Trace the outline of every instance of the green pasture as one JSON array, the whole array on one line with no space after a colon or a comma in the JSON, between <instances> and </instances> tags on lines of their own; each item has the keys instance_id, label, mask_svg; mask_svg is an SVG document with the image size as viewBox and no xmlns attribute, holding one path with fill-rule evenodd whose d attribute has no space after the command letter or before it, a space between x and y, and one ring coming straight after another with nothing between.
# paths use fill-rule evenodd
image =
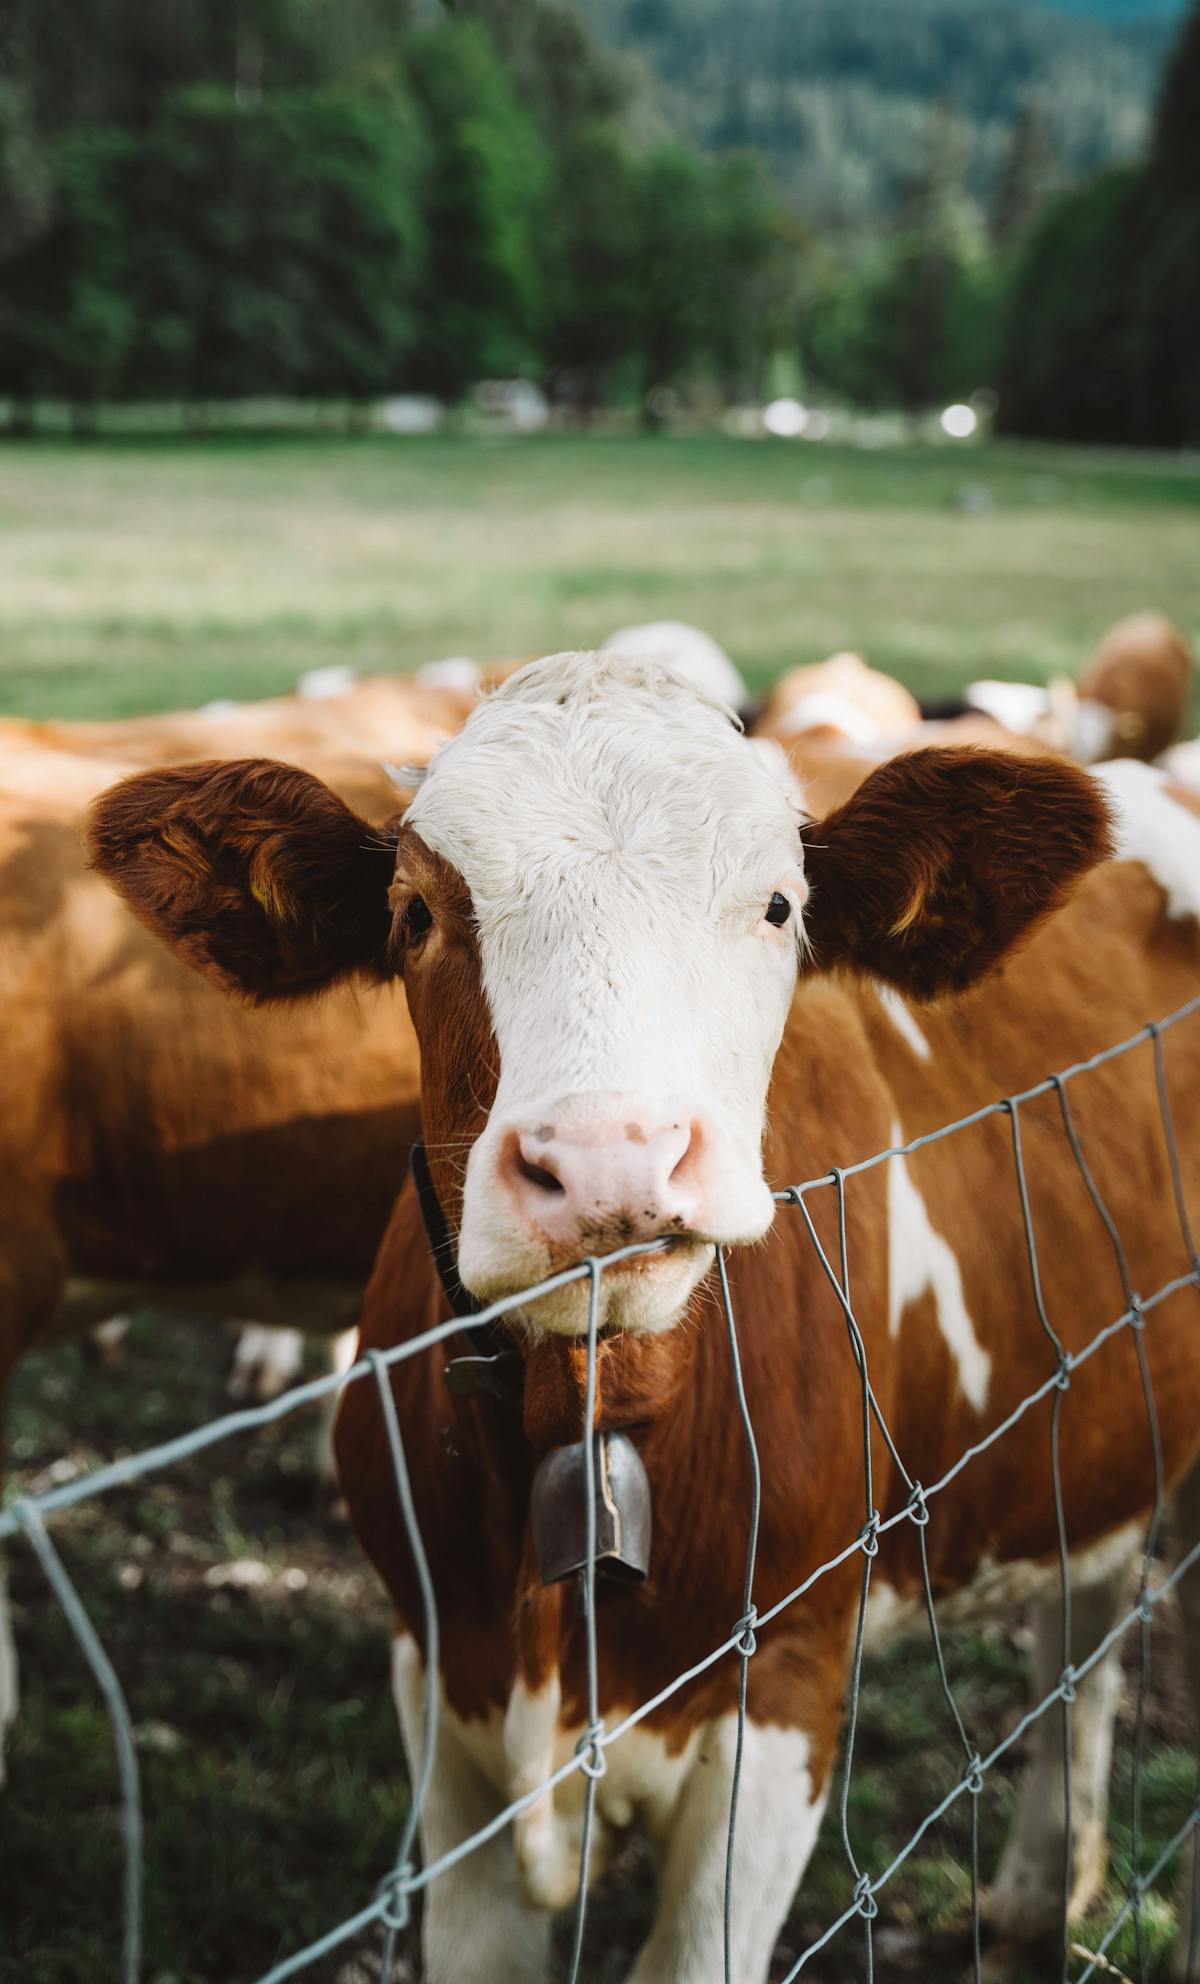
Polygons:
<instances>
[{"instance_id":1,"label":"green pasture","mask_svg":"<svg viewBox=\"0 0 1200 1984\"><path fill-rule=\"evenodd\" d=\"M979 673L1024 678L1075 670L1112 619L1151 604L1200 634L1200 462L1012 446L857 449L699 437L535 440L249 438L0 445L0 709L29 715L94 716L281 692L306 668L339 660L369 671L406 669L447 653L495 659L598 643L619 624L666 617L691 620L722 640L754 685L788 666L851 645L924 692L950 690Z\"/></svg>"}]
</instances>

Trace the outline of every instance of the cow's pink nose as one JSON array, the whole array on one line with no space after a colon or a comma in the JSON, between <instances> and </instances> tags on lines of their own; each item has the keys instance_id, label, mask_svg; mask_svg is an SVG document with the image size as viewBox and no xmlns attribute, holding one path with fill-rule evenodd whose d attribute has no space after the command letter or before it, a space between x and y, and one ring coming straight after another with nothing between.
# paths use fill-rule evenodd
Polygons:
<instances>
[{"instance_id":1,"label":"cow's pink nose","mask_svg":"<svg viewBox=\"0 0 1200 1984\"><path fill-rule=\"evenodd\" d=\"M700 1124L682 1120L655 1129L634 1120L593 1130L558 1133L551 1124L512 1132L503 1141L500 1172L525 1221L558 1243L581 1243L590 1250L694 1229L700 1200L700 1170L703 1136Z\"/></svg>"}]
</instances>

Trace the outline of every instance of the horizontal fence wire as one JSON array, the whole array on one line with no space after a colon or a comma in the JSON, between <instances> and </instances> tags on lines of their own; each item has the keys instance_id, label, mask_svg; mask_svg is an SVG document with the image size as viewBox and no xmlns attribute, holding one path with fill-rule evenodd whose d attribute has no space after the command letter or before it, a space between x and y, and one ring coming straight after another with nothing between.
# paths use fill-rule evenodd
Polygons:
<instances>
[{"instance_id":1,"label":"horizontal fence wire","mask_svg":"<svg viewBox=\"0 0 1200 1984\"><path fill-rule=\"evenodd\" d=\"M1188 1840L1200 1867L1200 1797L1152 1864L1142 1870L1142 1800L1151 1625L1163 1602L1200 1558L1200 1539L1155 1583L1151 1576L1165 1510L1162 1447L1144 1340L1147 1324L1160 1304L1189 1286L1200 1290L1200 1262L1187 1202L1162 1048L1162 1035L1200 1010L1200 995L1109 1048L928 1133L775 1193L778 1204L800 1210L809 1243L839 1305L862 1394L864 1522L857 1535L762 1612L752 1598L763 1478L744 1384L724 1253L717 1249L717 1276L731 1359L731 1380L751 1477L742 1613L724 1640L609 1728L602 1722L595 1608L596 1561L595 1450L590 1436L584 1442L587 1531L580 1594L586 1656L587 1726L572 1756L473 1833L419 1867L411 1857L436 1762L439 1699L437 1611L388 1370L458 1335L482 1329L556 1289L588 1282L584 1428L594 1422L600 1278L618 1263L662 1251L669 1241L637 1242L579 1263L465 1317L457 1317L256 1407L243 1408L43 1492L16 1496L0 1510L0 1541L21 1535L29 1542L101 1689L113 1727L122 1792L125 1857L123 1980L137 1984L141 1961L142 1808L132 1724L117 1675L46 1531L45 1518L161 1471L229 1438L269 1425L352 1384L372 1379L378 1388L400 1512L417 1570L428 1650L422 1754L409 1758L414 1790L394 1861L373 1898L325 1934L271 1967L256 1984L283 1984L375 1926L383 1931L381 1980L391 1984L398 1936L409 1926L413 1898L580 1772L585 1778L579 1886L566 1984L578 1984L596 1795L610 1747L730 1655L739 1660L736 1737L724 1880L724 1977L732 1984L736 1838L749 1668L762 1632L836 1569L860 1557L862 1569L848 1690L838 1822L852 1886L847 1906L795 1959L782 1984L791 1982L852 1921L864 1923L866 1978L874 1978L873 1925L881 1893L936 1824L966 1798L970 1800L973 1974L981 1978L978 1807L986 1776L1055 1707L1062 1708L1067 1847L1063 1870L1062 1977L1073 1952L1089 1958L1074 1984L1083 1984L1106 1968L1106 1951L1131 1918L1137 1934L1139 1976L1147 1975L1140 1904ZM1055 1363L1051 1373L927 1487L908 1474L871 1384L864 1338L853 1309L847 1243L846 1182L1000 1115L1008 1117L1033 1304ZM1062 1662L1059 1680L985 1756L971 1741L947 1674L925 1543L933 1501L1040 1403L1051 1397L1050 1452L1062 1610ZM939 1681L963 1760L962 1773L880 1872L871 1877L861 1866L850 1837L849 1806L871 1570L882 1536L911 1521L918 1533L924 1604ZM1060 1418L1072 1378L1102 1347L1127 1331L1134 1337L1155 1487L1136 1601L1087 1654L1073 1659L1069 1557L1059 1465ZM1134 1627L1140 1628L1141 1650L1132 1777L1132 1873L1124 1898L1094 1952L1067 1941L1071 1830L1070 1711L1080 1686ZM1144 1297L1132 1287L1123 1240L1094 1182L1068 1102L1068 1084L1148 1042L1153 1046L1156 1091L1178 1223L1190 1266ZM1077 1351L1067 1352L1044 1305L1020 1128L1022 1106L1054 1094L1074 1161L1113 1252L1125 1306ZM878 1430L907 1492L903 1506L884 1519L874 1502L871 1428ZM817 1234L807 1200L830 1187L837 1194L838 1262L835 1268Z\"/></svg>"}]
</instances>

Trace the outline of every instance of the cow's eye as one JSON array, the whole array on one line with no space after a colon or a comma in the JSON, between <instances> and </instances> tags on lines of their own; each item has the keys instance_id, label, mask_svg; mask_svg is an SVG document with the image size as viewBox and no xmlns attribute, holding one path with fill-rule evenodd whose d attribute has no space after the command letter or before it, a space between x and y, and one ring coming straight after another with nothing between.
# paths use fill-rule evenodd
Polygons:
<instances>
[{"instance_id":1,"label":"cow's eye","mask_svg":"<svg viewBox=\"0 0 1200 1984\"><path fill-rule=\"evenodd\" d=\"M404 912L404 923L406 934L413 939L423 935L431 928L433 920L432 914L425 900L420 895L414 895L409 899Z\"/></svg>"},{"instance_id":2,"label":"cow's eye","mask_svg":"<svg viewBox=\"0 0 1200 1984\"><path fill-rule=\"evenodd\" d=\"M774 892L771 897L765 912L766 919L770 924L778 926L785 924L791 915L791 904L788 898L780 892Z\"/></svg>"}]
</instances>

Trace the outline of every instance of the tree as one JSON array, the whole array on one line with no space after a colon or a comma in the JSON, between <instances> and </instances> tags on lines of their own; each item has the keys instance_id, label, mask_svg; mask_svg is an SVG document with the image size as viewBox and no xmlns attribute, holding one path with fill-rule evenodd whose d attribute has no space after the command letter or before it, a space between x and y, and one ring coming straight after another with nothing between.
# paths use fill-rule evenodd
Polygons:
<instances>
[{"instance_id":1,"label":"tree","mask_svg":"<svg viewBox=\"0 0 1200 1984\"><path fill-rule=\"evenodd\" d=\"M124 388L134 333L130 259L131 230L125 203L125 172L134 144L128 133L100 130L82 132L62 144L57 161L58 207L54 226L13 258L5 273L3 309L0 313L0 383L20 401L51 395L74 403L79 424L85 424L98 401L119 395Z\"/></svg>"},{"instance_id":2,"label":"tree","mask_svg":"<svg viewBox=\"0 0 1200 1984\"><path fill-rule=\"evenodd\" d=\"M999 421L1004 430L1059 439L1132 441L1151 438L1144 428L1144 365L1140 363L1130 306L1144 257L1146 212L1143 174L1135 169L1114 170L1054 202L1033 232L1017 263L1007 313L999 380Z\"/></svg>"},{"instance_id":3,"label":"tree","mask_svg":"<svg viewBox=\"0 0 1200 1984\"><path fill-rule=\"evenodd\" d=\"M636 339L643 419L650 426L656 425L655 390L677 385L698 360L706 342L708 280L705 188L702 164L693 153L675 143L660 145L637 162L635 248L637 275Z\"/></svg>"},{"instance_id":4,"label":"tree","mask_svg":"<svg viewBox=\"0 0 1200 1984\"><path fill-rule=\"evenodd\" d=\"M611 389L614 377L637 350L639 291L637 259L638 189L636 164L612 125L598 120L566 136L556 155L552 215L545 242L546 292L545 350L556 396L574 402L587 419Z\"/></svg>"},{"instance_id":5,"label":"tree","mask_svg":"<svg viewBox=\"0 0 1200 1984\"><path fill-rule=\"evenodd\" d=\"M549 157L532 120L519 102L492 40L476 22L449 20L417 32L408 41L409 73L430 139L424 206L428 251L420 305L419 333L411 367L411 382L454 401L473 380L535 367L542 311L542 250L548 224Z\"/></svg>"},{"instance_id":6,"label":"tree","mask_svg":"<svg viewBox=\"0 0 1200 1984\"><path fill-rule=\"evenodd\" d=\"M1055 146L1041 99L1033 97L1026 102L1009 139L994 183L989 220L991 238L999 247L1006 247L1022 235L1046 200L1055 170Z\"/></svg>"},{"instance_id":7,"label":"tree","mask_svg":"<svg viewBox=\"0 0 1200 1984\"><path fill-rule=\"evenodd\" d=\"M1196 1L1182 29L1166 69L1159 103L1152 155L1152 169L1165 194L1174 200L1200 199L1200 0Z\"/></svg>"}]
</instances>

